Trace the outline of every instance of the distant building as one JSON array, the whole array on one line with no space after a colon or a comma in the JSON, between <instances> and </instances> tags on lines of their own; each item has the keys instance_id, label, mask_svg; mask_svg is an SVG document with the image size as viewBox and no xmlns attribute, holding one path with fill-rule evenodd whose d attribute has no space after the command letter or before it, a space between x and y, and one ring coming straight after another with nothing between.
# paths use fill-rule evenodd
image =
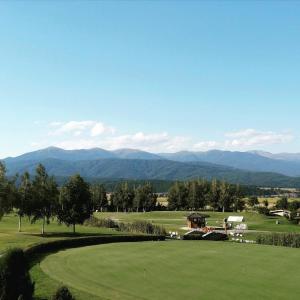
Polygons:
<instances>
[{"instance_id":1,"label":"distant building","mask_svg":"<svg viewBox=\"0 0 300 300\"><path fill-rule=\"evenodd\" d=\"M210 216L197 213L191 213L187 218L187 224L190 229L193 229L202 228L206 226L206 218L207 218Z\"/></svg>"}]
</instances>

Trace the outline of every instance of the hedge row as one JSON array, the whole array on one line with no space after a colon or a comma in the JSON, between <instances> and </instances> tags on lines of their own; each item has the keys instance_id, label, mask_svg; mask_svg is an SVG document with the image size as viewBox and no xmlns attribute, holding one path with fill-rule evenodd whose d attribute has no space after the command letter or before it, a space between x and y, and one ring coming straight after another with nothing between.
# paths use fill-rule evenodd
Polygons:
<instances>
[{"instance_id":1,"label":"hedge row","mask_svg":"<svg viewBox=\"0 0 300 300\"><path fill-rule=\"evenodd\" d=\"M287 247L300 248L300 234L292 233L271 233L267 234L259 234L256 239L256 243L259 244L271 245L278 246L283 246Z\"/></svg>"},{"instance_id":2,"label":"hedge row","mask_svg":"<svg viewBox=\"0 0 300 300\"><path fill-rule=\"evenodd\" d=\"M38 244L25 249L24 252L27 259L31 261L37 256L48 253L61 250L63 249L81 247L102 244L124 242L131 242L154 241L160 241L165 240L165 236L155 235L113 235L111 236L92 236L86 237L72 238L60 240L51 241L44 243Z\"/></svg>"},{"instance_id":3,"label":"hedge row","mask_svg":"<svg viewBox=\"0 0 300 300\"><path fill-rule=\"evenodd\" d=\"M157 235L166 235L166 230L161 226L155 225L149 222L141 220L134 221L133 223L127 223L117 222L111 219L102 219L91 216L85 223L86 226L101 227L109 228L113 228L123 232L136 233L148 234Z\"/></svg>"}]
</instances>

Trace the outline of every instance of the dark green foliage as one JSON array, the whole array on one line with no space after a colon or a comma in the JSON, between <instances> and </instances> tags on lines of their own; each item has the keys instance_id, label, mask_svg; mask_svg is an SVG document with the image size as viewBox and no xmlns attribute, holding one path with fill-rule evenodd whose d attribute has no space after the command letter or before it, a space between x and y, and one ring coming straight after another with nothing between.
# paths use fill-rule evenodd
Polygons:
<instances>
[{"instance_id":1,"label":"dark green foliage","mask_svg":"<svg viewBox=\"0 0 300 300\"><path fill-rule=\"evenodd\" d=\"M259 214L265 215L268 216L270 212L270 211L267 207L263 206L264 207L260 206L256 208Z\"/></svg>"},{"instance_id":2,"label":"dark green foliage","mask_svg":"<svg viewBox=\"0 0 300 300\"><path fill-rule=\"evenodd\" d=\"M252 206L252 208L259 204L259 201L257 197L256 196L252 196L248 198L247 203L251 208Z\"/></svg>"},{"instance_id":3,"label":"dark green foliage","mask_svg":"<svg viewBox=\"0 0 300 300\"><path fill-rule=\"evenodd\" d=\"M30 212L32 216L32 223L39 219L43 219L42 228L42 234L44 234L45 222L49 223L51 218L55 215L58 205L58 188L56 183L53 177L49 177L48 173L43 165L39 164L36 170L36 174L32 184L33 192L33 200L31 206Z\"/></svg>"},{"instance_id":4,"label":"dark green foliage","mask_svg":"<svg viewBox=\"0 0 300 300\"><path fill-rule=\"evenodd\" d=\"M271 245L278 246L291 247L296 248L300 248L300 234L292 233L269 233L265 234L259 234L256 239L256 242L259 244Z\"/></svg>"},{"instance_id":5,"label":"dark green foliage","mask_svg":"<svg viewBox=\"0 0 300 300\"><path fill-rule=\"evenodd\" d=\"M300 207L300 201L296 200L293 201L288 204L288 209L292 211L297 211Z\"/></svg>"},{"instance_id":6,"label":"dark green foliage","mask_svg":"<svg viewBox=\"0 0 300 300\"><path fill-rule=\"evenodd\" d=\"M168 195L168 207L170 210L179 209L184 209L188 206L188 202L189 188L188 184L181 182L176 182L170 189Z\"/></svg>"},{"instance_id":7,"label":"dark green foliage","mask_svg":"<svg viewBox=\"0 0 300 300\"><path fill-rule=\"evenodd\" d=\"M138 213L141 208L144 212L154 210L156 205L157 200L157 196L154 193L153 186L149 183L144 184L146 185L141 185L137 187L139 188L134 189L133 207L134 211L135 209Z\"/></svg>"},{"instance_id":8,"label":"dark green foliage","mask_svg":"<svg viewBox=\"0 0 300 300\"><path fill-rule=\"evenodd\" d=\"M105 208L109 205L108 204L107 196L105 188L103 184L94 184L90 186L91 199L93 207L93 210L99 210L102 212L104 208Z\"/></svg>"},{"instance_id":9,"label":"dark green foliage","mask_svg":"<svg viewBox=\"0 0 300 300\"><path fill-rule=\"evenodd\" d=\"M185 235L183 237L184 240L200 240L219 241L224 241L228 240L228 236L226 234L218 232L212 232L207 234L200 232L196 231L191 234Z\"/></svg>"},{"instance_id":10,"label":"dark green foliage","mask_svg":"<svg viewBox=\"0 0 300 300\"><path fill-rule=\"evenodd\" d=\"M279 199L276 203L276 208L279 209L287 209L288 207L288 199L287 197L283 197Z\"/></svg>"},{"instance_id":11,"label":"dark green foliage","mask_svg":"<svg viewBox=\"0 0 300 300\"><path fill-rule=\"evenodd\" d=\"M19 249L11 249L0 258L0 300L16 300L20 299L27 300L31 300L33 295L34 289L34 284L31 280L29 272L29 267L25 256L23 250Z\"/></svg>"},{"instance_id":12,"label":"dark green foliage","mask_svg":"<svg viewBox=\"0 0 300 300\"><path fill-rule=\"evenodd\" d=\"M86 183L80 175L76 175L71 177L67 183L61 188L60 198L59 202L60 206L57 216L59 221L68 225L73 225L73 231L75 234L75 224L83 224L85 220L89 218L92 214L92 205L90 189L88 183Z\"/></svg>"},{"instance_id":13,"label":"dark green foliage","mask_svg":"<svg viewBox=\"0 0 300 300\"><path fill-rule=\"evenodd\" d=\"M239 185L233 185L224 181L220 182L216 180L210 182L203 180L196 180L198 181L182 182L177 182L170 188L168 196L168 210L196 210L203 209L209 205L212 209L220 211L221 210L225 211L234 210L236 211L244 209L245 203L242 198L244 193L242 189Z\"/></svg>"},{"instance_id":14,"label":"dark green foliage","mask_svg":"<svg viewBox=\"0 0 300 300\"><path fill-rule=\"evenodd\" d=\"M158 226L153 224L146 221L135 221L132 223L118 223L119 230L124 232L137 233L141 233L155 235L166 235L166 231L165 230L162 226Z\"/></svg>"},{"instance_id":15,"label":"dark green foliage","mask_svg":"<svg viewBox=\"0 0 300 300\"><path fill-rule=\"evenodd\" d=\"M6 174L6 168L4 164L0 161L0 219L1 219L3 215L11 210L12 206L11 204L12 200L12 188L13 186L11 182L7 179Z\"/></svg>"},{"instance_id":16,"label":"dark green foliage","mask_svg":"<svg viewBox=\"0 0 300 300\"><path fill-rule=\"evenodd\" d=\"M97 218L93 216L92 216L84 222L84 225L87 226L109 228L118 228L118 223L115 221L111 219L107 218L108 219L103 219Z\"/></svg>"},{"instance_id":17,"label":"dark green foliage","mask_svg":"<svg viewBox=\"0 0 300 300\"><path fill-rule=\"evenodd\" d=\"M61 286L63 287L58 288L56 292L52 298L52 300L75 300L75 296L74 298L71 293L67 287L65 286Z\"/></svg>"}]
</instances>

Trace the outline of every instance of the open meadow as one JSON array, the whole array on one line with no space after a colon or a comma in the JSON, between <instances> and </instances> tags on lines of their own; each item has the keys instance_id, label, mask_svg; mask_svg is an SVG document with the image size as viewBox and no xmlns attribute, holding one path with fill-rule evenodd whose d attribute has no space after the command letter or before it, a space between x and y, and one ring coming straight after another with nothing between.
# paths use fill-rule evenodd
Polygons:
<instances>
[{"instance_id":1,"label":"open meadow","mask_svg":"<svg viewBox=\"0 0 300 300\"><path fill-rule=\"evenodd\" d=\"M300 271L295 261L299 260L299 249L254 245L215 242L183 241L167 241L165 242L153 242L110 244L61 251L48 257L40 263L40 268L48 277L50 281L63 282L73 289L74 294L81 300L88 299L111 299L115 300L154 299L158 300L167 299L221 299L299 299L299 289Z\"/></svg>"}]
</instances>

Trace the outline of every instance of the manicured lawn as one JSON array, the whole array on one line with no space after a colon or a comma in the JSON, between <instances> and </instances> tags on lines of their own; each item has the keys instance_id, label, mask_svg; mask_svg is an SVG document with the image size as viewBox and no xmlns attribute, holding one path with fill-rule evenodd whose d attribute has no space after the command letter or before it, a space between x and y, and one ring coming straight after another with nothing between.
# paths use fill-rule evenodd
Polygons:
<instances>
[{"instance_id":1,"label":"manicured lawn","mask_svg":"<svg viewBox=\"0 0 300 300\"><path fill-rule=\"evenodd\" d=\"M47 282L55 285L53 280L64 283L73 289L78 300L93 299L133 300L138 299L150 300L171 299L210 299L215 300L230 299L299 299L299 292L300 270L297 263L300 257L299 249L256 245L238 244L222 242L179 241L126 243L101 245L67 250L48 256L41 262L40 267L51 279L49 280L46 275L36 274L39 279L44 275L44 284L48 286ZM37 292L42 296L41 285L37 285Z\"/></svg>"},{"instance_id":2,"label":"manicured lawn","mask_svg":"<svg viewBox=\"0 0 300 300\"><path fill-rule=\"evenodd\" d=\"M52 240L73 237L75 236L72 233L72 229L64 225L59 225L54 219L50 224L46 226L46 233L44 237L40 235L41 222L37 222L36 224L30 224L27 218L24 218L23 221L22 233L18 233L18 219L16 215L12 214L3 217L0 221L0 253L4 251L8 248L15 247L21 247L23 248L33 244L47 241ZM109 234L118 234L118 232L109 229L101 228L102 229L83 226L76 226L76 228L78 235L86 235Z\"/></svg>"},{"instance_id":3,"label":"manicured lawn","mask_svg":"<svg viewBox=\"0 0 300 300\"><path fill-rule=\"evenodd\" d=\"M240 215L244 216L250 230L261 231L288 232L300 232L300 226L292 224L285 218L281 217L267 217L254 212L249 212L235 213L231 212L227 213L213 212L204 212L211 216L207 219L208 225L215 226L222 226L223 219L231 215ZM161 211L159 212L135 213L96 213L95 216L102 218L110 218L125 222L132 222L135 220L146 220L154 223L152 224L162 225L169 231L177 231L181 233L186 232L180 228L187 226L186 219L187 215L191 212L173 211ZM280 221L279 225L276 224L276 220Z\"/></svg>"}]
</instances>

